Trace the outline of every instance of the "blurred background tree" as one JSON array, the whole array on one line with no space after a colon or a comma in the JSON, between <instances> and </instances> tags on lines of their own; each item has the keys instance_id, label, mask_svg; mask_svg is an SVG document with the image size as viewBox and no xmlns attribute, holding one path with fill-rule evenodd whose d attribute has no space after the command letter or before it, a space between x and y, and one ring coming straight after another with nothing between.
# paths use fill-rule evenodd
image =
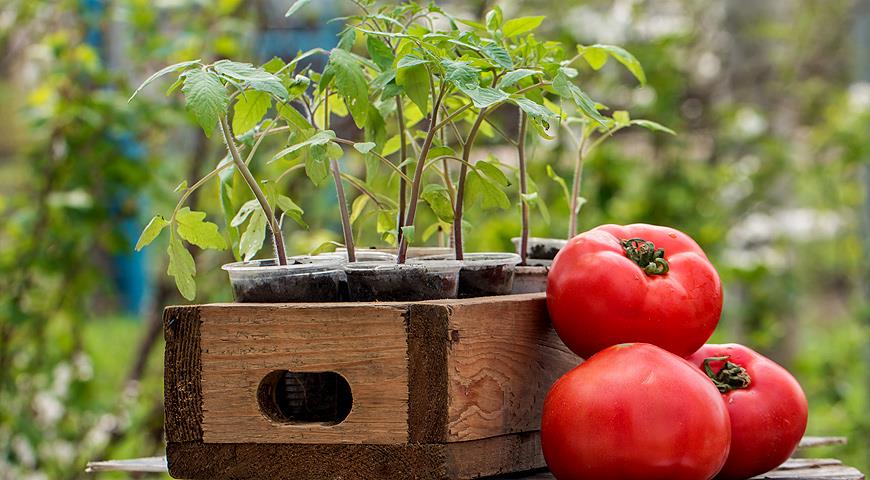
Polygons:
<instances>
[{"instance_id":1,"label":"blurred background tree","mask_svg":"<svg viewBox=\"0 0 870 480\"><path fill-rule=\"evenodd\" d=\"M581 231L602 223L648 222L672 225L697 238L720 270L726 289L726 310L714 341L740 341L773 357L795 373L811 399L809 434L848 434L851 445L810 454L838 456L866 471L870 468L870 341L870 308L868 304L868 158L870 154L870 7L863 0L528 0L521 2L437 2L455 13L474 17L497 3L510 15L549 15L539 35L584 43L620 43L639 58L647 70L648 85L640 87L621 69L609 64L585 83L595 99L678 130L677 138L632 131L621 133L587 161L582 190ZM76 478L87 460L162 454L161 308L180 300L164 274L163 256L132 257L131 239L153 209L165 209L177 199L169 178L195 178L219 160L220 147L191 127L178 101L153 89L131 105L126 101L134 86L151 72L168 63L195 58L261 61L317 46L332 48L339 25L324 22L352 5L341 0L313 2L290 21L283 18L287 0L45 0L6 0L0 8L0 113L6 121L0 149L0 478ZM573 160L562 138L530 146L531 177L550 207L552 222L532 221L537 236L565 236L568 207L546 166L567 177ZM307 251L328 239L341 240L331 191L310 191L303 178L288 187L304 207L311 230L288 237L290 250ZM518 209L467 213L475 228L467 250L511 249L510 238L519 234ZM230 261L223 254L197 252L201 302L231 298L220 264ZM206 189L195 201L197 208L219 214L216 189ZM493 136L482 140L503 162L513 157L512 148ZM375 234L361 243L377 243Z\"/></svg>"}]
</instances>

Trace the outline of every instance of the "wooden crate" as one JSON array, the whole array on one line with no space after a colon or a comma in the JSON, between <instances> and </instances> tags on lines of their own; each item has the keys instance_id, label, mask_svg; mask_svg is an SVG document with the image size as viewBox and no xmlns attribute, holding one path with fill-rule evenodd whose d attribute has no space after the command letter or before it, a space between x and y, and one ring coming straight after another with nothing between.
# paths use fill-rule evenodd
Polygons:
<instances>
[{"instance_id":1,"label":"wooden crate","mask_svg":"<svg viewBox=\"0 0 870 480\"><path fill-rule=\"evenodd\" d=\"M410 478L456 479L523 471L544 467L538 432L543 401L552 382L581 361L563 345L550 326L543 293L500 297L412 303L259 304L220 304L166 308L164 318L166 344L165 367L165 397L168 468L173 477L194 479L245 478L301 479ZM261 411L257 392L262 380L273 371L335 372L348 380L354 401L348 417L336 425L276 423Z\"/></svg>"}]
</instances>

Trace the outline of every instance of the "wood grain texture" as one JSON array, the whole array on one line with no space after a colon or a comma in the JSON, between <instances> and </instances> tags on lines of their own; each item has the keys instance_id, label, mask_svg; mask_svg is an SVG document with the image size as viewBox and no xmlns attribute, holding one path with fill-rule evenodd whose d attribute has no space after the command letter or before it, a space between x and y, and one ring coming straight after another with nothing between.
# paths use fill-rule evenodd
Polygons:
<instances>
[{"instance_id":1,"label":"wood grain texture","mask_svg":"<svg viewBox=\"0 0 870 480\"><path fill-rule=\"evenodd\" d=\"M566 372L580 363L581 359L568 350L551 327L546 307L545 294L527 294L466 300L453 303L448 325L450 342L447 365L449 380L448 393L449 397L447 441L464 441L538 430L543 402L551 384Z\"/></svg>"},{"instance_id":2,"label":"wood grain texture","mask_svg":"<svg viewBox=\"0 0 870 480\"><path fill-rule=\"evenodd\" d=\"M447 305L409 305L408 316L409 400L408 425L409 439L410 443L439 443L445 440L447 431L448 381L447 360L449 341L447 333L450 311Z\"/></svg>"},{"instance_id":3,"label":"wood grain texture","mask_svg":"<svg viewBox=\"0 0 870 480\"><path fill-rule=\"evenodd\" d=\"M320 304L218 304L200 306L202 365L202 440L207 443L349 443L398 444L408 442L408 386L406 308L386 305ZM273 422L261 413L257 399L259 382L269 373L277 370L317 372L333 371L342 375L350 385L353 397L353 407L345 420L337 425L308 424L297 425Z\"/></svg>"},{"instance_id":4,"label":"wood grain texture","mask_svg":"<svg viewBox=\"0 0 870 480\"><path fill-rule=\"evenodd\" d=\"M194 306L167 307L164 311L164 331L165 345L164 368L164 390L165 428L167 440L173 442L198 440L202 438L202 408L200 338L201 317L199 307Z\"/></svg>"},{"instance_id":5,"label":"wood grain texture","mask_svg":"<svg viewBox=\"0 0 870 480\"><path fill-rule=\"evenodd\" d=\"M447 443L448 463L447 467L448 477L452 479L470 479L542 468L546 466L540 446L540 432L530 432L520 434L506 435L478 440Z\"/></svg>"}]
</instances>

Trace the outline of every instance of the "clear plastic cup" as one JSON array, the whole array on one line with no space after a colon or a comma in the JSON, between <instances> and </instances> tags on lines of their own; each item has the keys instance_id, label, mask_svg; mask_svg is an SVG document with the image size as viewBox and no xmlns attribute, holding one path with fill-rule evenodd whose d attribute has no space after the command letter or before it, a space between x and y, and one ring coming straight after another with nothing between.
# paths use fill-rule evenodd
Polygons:
<instances>
[{"instance_id":1,"label":"clear plastic cup","mask_svg":"<svg viewBox=\"0 0 870 480\"><path fill-rule=\"evenodd\" d=\"M380 261L346 263L344 267L348 288L348 300L357 302L378 301L418 301L451 298L456 298L458 289L458 278L461 265L457 261L411 262L403 264Z\"/></svg>"},{"instance_id":2,"label":"clear plastic cup","mask_svg":"<svg viewBox=\"0 0 870 480\"><path fill-rule=\"evenodd\" d=\"M567 240L563 239L532 237L528 238L527 255L527 265L543 265L548 266L552 264L552 261L561 249L567 244ZM511 239L515 246L517 253L521 253L521 237L515 237Z\"/></svg>"},{"instance_id":3,"label":"clear plastic cup","mask_svg":"<svg viewBox=\"0 0 870 480\"><path fill-rule=\"evenodd\" d=\"M459 281L459 298L467 298L511 294L515 268L521 261L520 256L514 253L498 252L483 252L479 253L465 253L462 262ZM419 258L420 261L444 260L445 256L439 255Z\"/></svg>"},{"instance_id":4,"label":"clear plastic cup","mask_svg":"<svg viewBox=\"0 0 870 480\"><path fill-rule=\"evenodd\" d=\"M517 266L515 269L512 290L512 294L538 293L546 292L549 267L545 266Z\"/></svg>"},{"instance_id":5,"label":"clear plastic cup","mask_svg":"<svg viewBox=\"0 0 870 480\"><path fill-rule=\"evenodd\" d=\"M222 269L228 272L236 301L244 303L320 302L340 301L339 288L343 275L340 259L301 256L288 258L288 265L278 265L274 259L232 263L224 265Z\"/></svg>"}]
</instances>

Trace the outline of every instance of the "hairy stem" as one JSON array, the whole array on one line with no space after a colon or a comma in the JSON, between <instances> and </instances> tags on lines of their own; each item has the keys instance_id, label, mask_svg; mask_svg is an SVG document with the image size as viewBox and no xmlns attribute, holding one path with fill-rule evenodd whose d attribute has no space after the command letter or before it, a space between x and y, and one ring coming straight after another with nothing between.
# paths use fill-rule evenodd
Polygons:
<instances>
[{"instance_id":1,"label":"hairy stem","mask_svg":"<svg viewBox=\"0 0 870 480\"><path fill-rule=\"evenodd\" d=\"M518 136L516 144L517 148L519 171L521 216L522 222L521 240L520 247L521 265L525 265L527 261L527 256L529 236L530 229L529 224L529 207L525 198L528 193L526 164L525 151L525 143L528 118L526 113L521 109L519 109L519 119Z\"/></svg>"},{"instance_id":2,"label":"hairy stem","mask_svg":"<svg viewBox=\"0 0 870 480\"><path fill-rule=\"evenodd\" d=\"M238 171L239 171L263 210L272 231L273 239L276 255L279 265L286 265L287 261L283 237L275 215L265 195L240 155L227 120L226 116L220 117L220 124L223 136L228 150Z\"/></svg>"},{"instance_id":3,"label":"hairy stem","mask_svg":"<svg viewBox=\"0 0 870 480\"><path fill-rule=\"evenodd\" d=\"M572 191L570 201L568 236L568 240L577 235L577 226L578 206L583 169L585 157L584 147L587 136L585 132L580 140L576 159L572 184Z\"/></svg>"},{"instance_id":4,"label":"hairy stem","mask_svg":"<svg viewBox=\"0 0 870 480\"><path fill-rule=\"evenodd\" d=\"M342 182L340 169L337 160L330 158L330 163L338 199L343 235L349 263L356 261L355 250L353 239L353 234L349 218L346 198ZM329 101L330 92L327 87L325 94L324 103L324 128L329 129L330 118Z\"/></svg>"},{"instance_id":5,"label":"hairy stem","mask_svg":"<svg viewBox=\"0 0 870 480\"><path fill-rule=\"evenodd\" d=\"M468 169L468 164L472 148L478 132L488 111L485 107L479 113L467 136L463 149L462 163L460 169L456 195L456 201L454 207L454 224L453 228L455 256L456 260L464 260L462 237L462 218L465 186Z\"/></svg>"},{"instance_id":6,"label":"hairy stem","mask_svg":"<svg viewBox=\"0 0 870 480\"><path fill-rule=\"evenodd\" d=\"M420 192L424 167L435 136L437 124L438 113L443 99L447 91L446 87L442 86L441 90L435 101L429 128L426 136L416 165L406 219L403 225L407 226L414 225L415 216ZM398 255L398 263L404 263L406 259L408 246L408 242L405 236L399 244Z\"/></svg>"}]
</instances>

